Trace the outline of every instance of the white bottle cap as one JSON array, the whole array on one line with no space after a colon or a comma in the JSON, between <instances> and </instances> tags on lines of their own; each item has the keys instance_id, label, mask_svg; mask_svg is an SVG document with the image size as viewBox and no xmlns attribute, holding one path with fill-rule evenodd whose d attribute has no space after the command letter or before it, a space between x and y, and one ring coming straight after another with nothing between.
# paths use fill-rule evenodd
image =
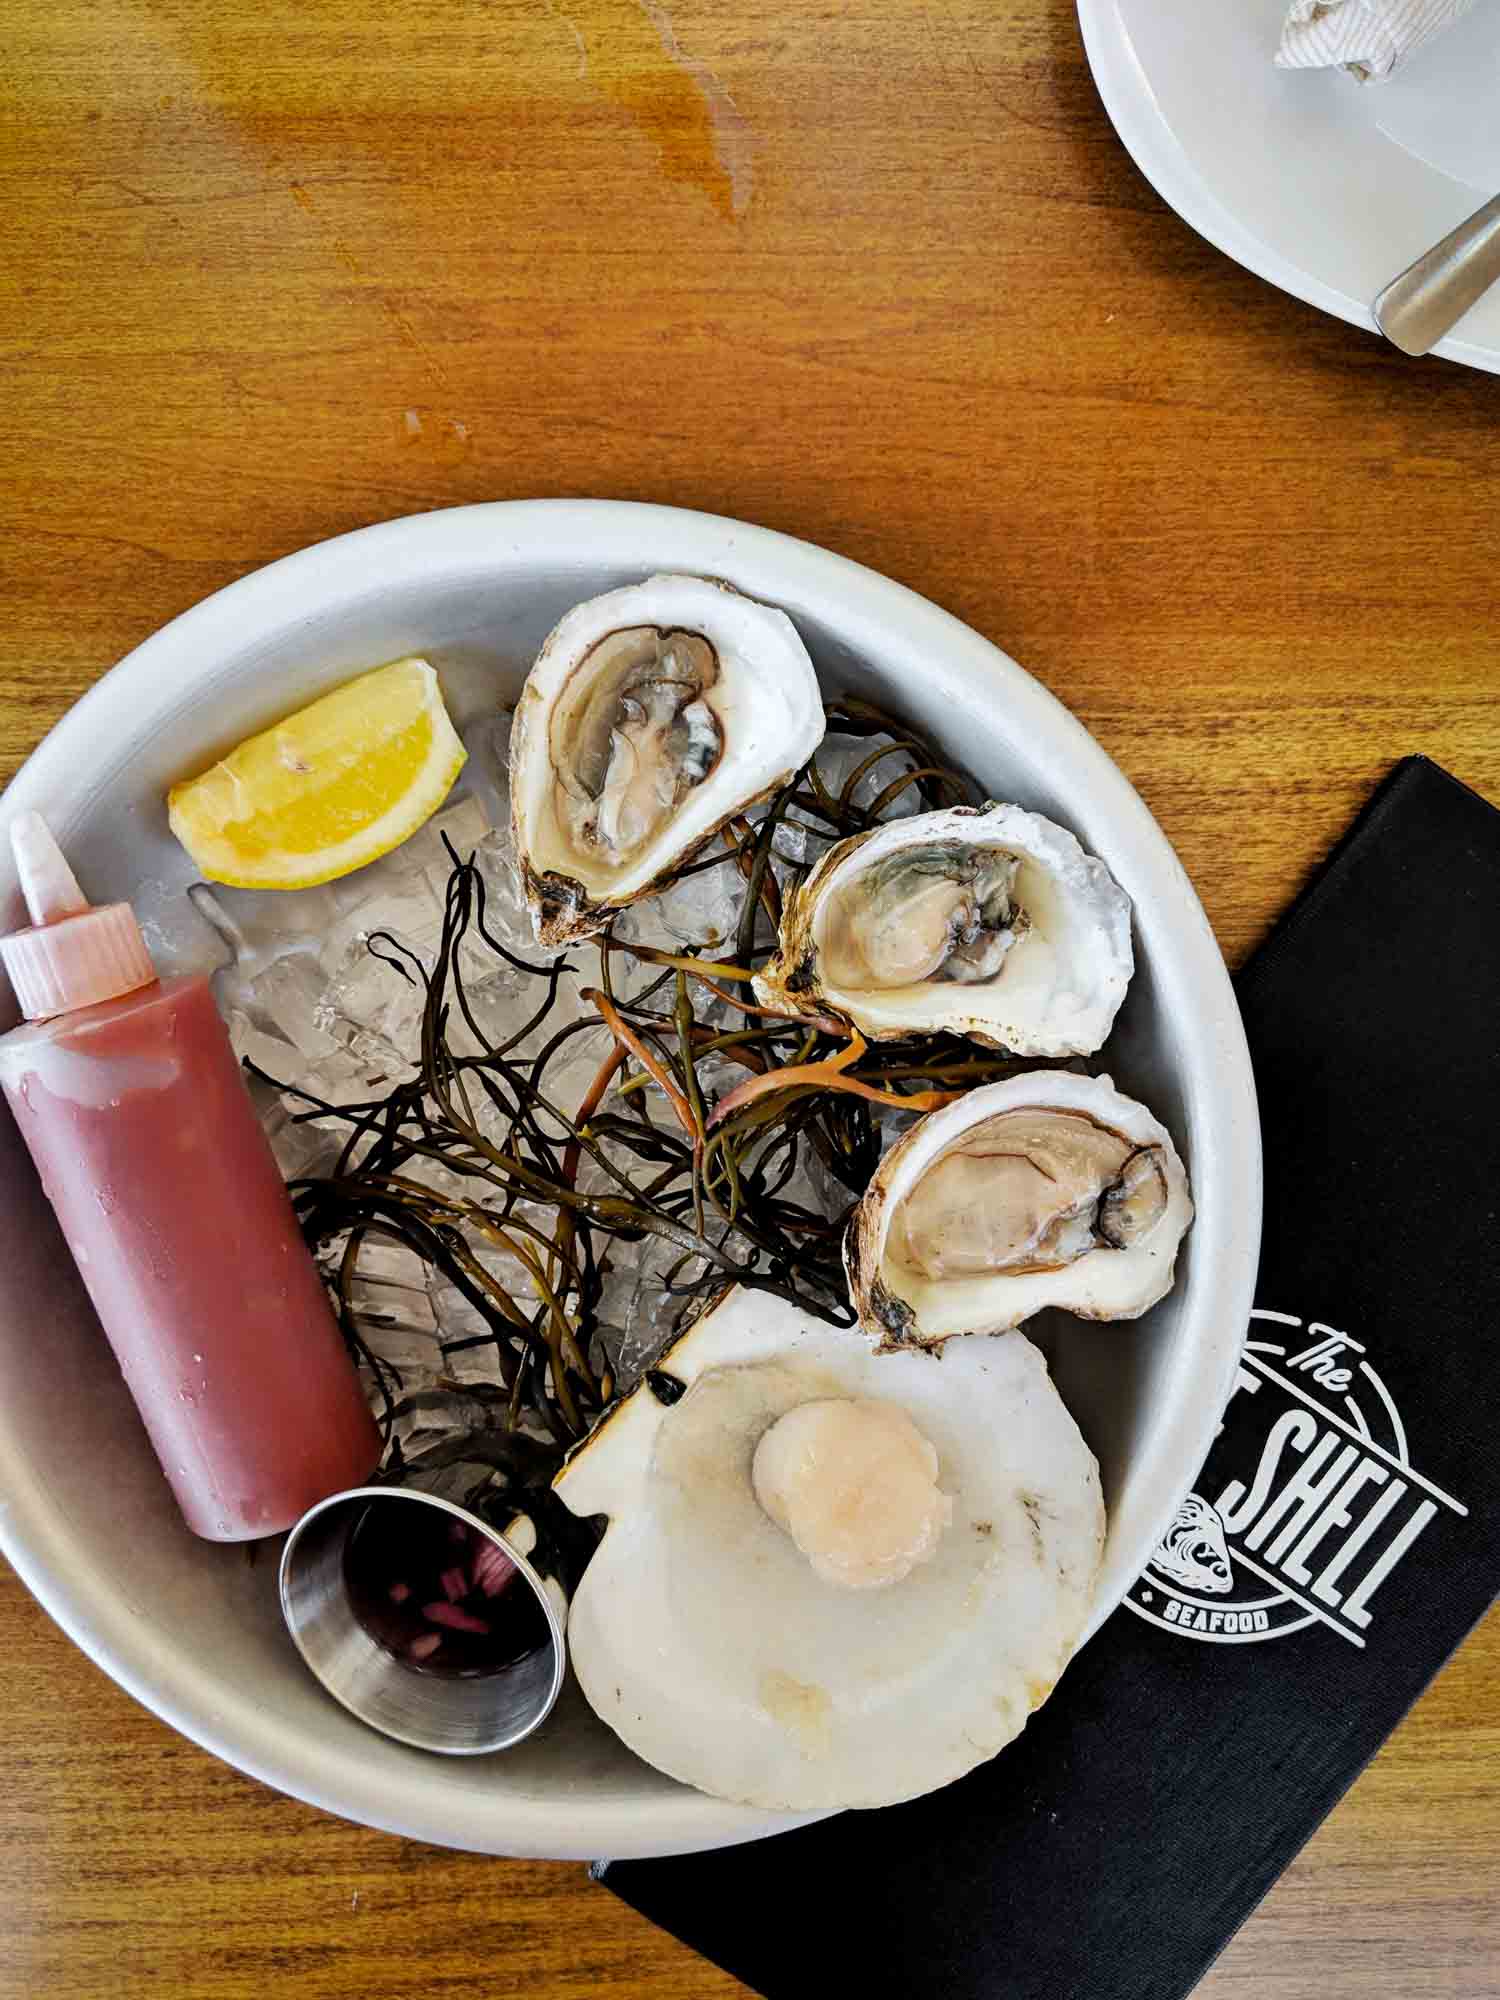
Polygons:
<instances>
[{"instance_id":1,"label":"white bottle cap","mask_svg":"<svg viewBox=\"0 0 1500 2000\"><path fill-rule=\"evenodd\" d=\"M94 908L87 903L69 866L39 813L27 810L11 822L10 837L18 874L33 927L0 939L0 956L23 1013L30 1019L43 1019L96 1004L155 982L157 975L131 907L123 902Z\"/></svg>"}]
</instances>

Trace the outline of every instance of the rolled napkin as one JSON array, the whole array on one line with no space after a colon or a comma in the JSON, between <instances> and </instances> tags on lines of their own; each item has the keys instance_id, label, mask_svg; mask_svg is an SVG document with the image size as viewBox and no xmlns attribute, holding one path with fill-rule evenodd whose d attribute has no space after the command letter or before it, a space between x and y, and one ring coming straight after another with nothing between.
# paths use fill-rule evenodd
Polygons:
<instances>
[{"instance_id":1,"label":"rolled napkin","mask_svg":"<svg viewBox=\"0 0 1500 2000\"><path fill-rule=\"evenodd\" d=\"M1344 67L1361 82L1382 82L1407 61L1418 48L1469 11L1475 0L1292 0L1275 59L1277 66L1292 68Z\"/></svg>"}]
</instances>

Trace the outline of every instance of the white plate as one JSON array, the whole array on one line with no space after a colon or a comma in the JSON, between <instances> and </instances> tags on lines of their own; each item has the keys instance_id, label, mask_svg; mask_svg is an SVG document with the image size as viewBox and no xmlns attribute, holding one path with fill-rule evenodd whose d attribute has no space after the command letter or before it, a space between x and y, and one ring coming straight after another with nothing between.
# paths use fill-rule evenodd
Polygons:
<instances>
[{"instance_id":1,"label":"white plate","mask_svg":"<svg viewBox=\"0 0 1500 2000\"><path fill-rule=\"evenodd\" d=\"M900 585L805 543L715 517L644 505L563 501L471 506L388 522L303 551L229 586L152 636L66 715L7 791L0 821L24 806L44 811L95 901L193 873L165 824L164 788L207 756L371 664L419 649L433 659L460 723L516 694L541 640L563 611L586 596L667 567L720 577L792 614L828 686L854 689L928 727L996 793L1064 819L1108 864L1134 901L1137 971L1108 1048L1115 1076L1168 1122L1191 1167L1197 1211L1173 1294L1138 1323L1102 1328L1064 1319L1048 1342L1055 1378L1100 1460L1111 1518L1092 1625L1114 1609L1164 1531L1215 1435L1236 1371L1259 1253L1260 1134L1244 1033L1217 945L1181 866L1145 806L1083 727L1022 669L980 636ZM243 1770L339 1814L426 1841L510 1854L624 1858L722 1846L779 1830L789 1818L705 1797L637 1763L568 1689L545 1729L511 1752L468 1760L432 1756L372 1734L326 1696L297 1660L277 1611L274 1555L196 1541L177 1515L13 1129L0 1110L0 1547L47 1609L108 1673L171 1723ZM13 868L0 858L0 926L22 921Z\"/></svg>"},{"instance_id":2,"label":"white plate","mask_svg":"<svg viewBox=\"0 0 1500 2000\"><path fill-rule=\"evenodd\" d=\"M1272 65L1285 8L1282 0L1078 0L1082 31L1097 87L1120 136L1154 187L1192 227L1239 262L1297 297L1374 332L1370 303L1388 281L1500 188L1500 3L1480 0L1473 13L1429 44L1383 85L1361 85L1343 71L1281 71ZM1500 373L1500 291L1499 287L1480 302L1433 352L1475 367Z\"/></svg>"}]
</instances>

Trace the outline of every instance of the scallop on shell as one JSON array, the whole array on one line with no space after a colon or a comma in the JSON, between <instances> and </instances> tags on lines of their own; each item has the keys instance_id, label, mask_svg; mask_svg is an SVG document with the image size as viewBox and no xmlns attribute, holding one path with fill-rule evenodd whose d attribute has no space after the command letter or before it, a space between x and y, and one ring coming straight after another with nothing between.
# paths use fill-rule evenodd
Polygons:
<instances>
[{"instance_id":1,"label":"scallop on shell","mask_svg":"<svg viewBox=\"0 0 1500 2000\"><path fill-rule=\"evenodd\" d=\"M584 602L565 615L546 640L522 690L511 739L510 776L514 832L525 892L539 941L556 944L596 932L614 911L651 892L731 819L776 787L810 757L825 732L824 712L812 662L787 615L714 580L686 575L661 575Z\"/></svg>"},{"instance_id":2,"label":"scallop on shell","mask_svg":"<svg viewBox=\"0 0 1500 2000\"><path fill-rule=\"evenodd\" d=\"M1020 806L990 804L983 809L961 807L912 816L835 844L786 904L777 954L754 981L761 1003L791 1014L832 1010L873 1040L945 1031L1024 1056L1088 1055L1103 1045L1133 972L1130 901L1101 861L1087 853L1068 830Z\"/></svg>"},{"instance_id":3,"label":"scallop on shell","mask_svg":"<svg viewBox=\"0 0 1500 2000\"><path fill-rule=\"evenodd\" d=\"M933 1347L955 1335L1006 1331L1048 1306L1100 1321L1137 1318L1172 1288L1177 1250L1194 1213L1186 1173L1168 1132L1145 1106L1115 1090L1110 1079L1036 1071L976 1089L919 1121L885 1156L852 1219L844 1249L851 1296L864 1328L888 1347Z\"/></svg>"},{"instance_id":4,"label":"scallop on shell","mask_svg":"<svg viewBox=\"0 0 1500 2000\"><path fill-rule=\"evenodd\" d=\"M607 1518L606 1531L571 1601L569 1655L588 1702L629 1747L655 1767L703 1791L773 1811L878 1806L936 1789L1000 1750L1047 1696L1081 1638L1091 1609L1106 1525L1097 1465L1035 1347L1022 1335L962 1343L941 1360L916 1352L889 1355L763 1291L731 1290L664 1354L655 1373L604 1417L555 1478L555 1492L576 1515ZM880 1560L851 1574L858 1543Z\"/></svg>"}]
</instances>

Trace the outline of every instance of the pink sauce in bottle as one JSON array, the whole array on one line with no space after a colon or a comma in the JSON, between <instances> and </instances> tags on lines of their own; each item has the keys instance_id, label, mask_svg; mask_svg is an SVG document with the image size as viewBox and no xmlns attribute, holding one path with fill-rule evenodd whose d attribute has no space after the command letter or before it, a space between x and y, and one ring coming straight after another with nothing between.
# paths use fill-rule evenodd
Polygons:
<instances>
[{"instance_id":1,"label":"pink sauce in bottle","mask_svg":"<svg viewBox=\"0 0 1500 2000\"><path fill-rule=\"evenodd\" d=\"M189 1528L210 1540L239 1541L279 1533L322 1497L364 1481L380 1457L377 1431L204 977L159 981L127 904L90 909L39 817L25 813L12 826L13 846L35 928L0 941L0 951L28 1022L0 1040L0 1081Z\"/></svg>"}]
</instances>

